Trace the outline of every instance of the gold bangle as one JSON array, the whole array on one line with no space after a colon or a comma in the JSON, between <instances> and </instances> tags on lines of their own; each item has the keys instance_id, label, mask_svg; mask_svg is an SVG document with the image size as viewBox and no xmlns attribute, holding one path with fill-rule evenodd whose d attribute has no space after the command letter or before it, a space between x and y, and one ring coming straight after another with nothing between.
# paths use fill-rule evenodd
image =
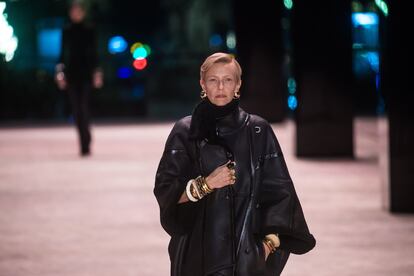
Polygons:
<instances>
[{"instance_id":1,"label":"gold bangle","mask_svg":"<svg viewBox=\"0 0 414 276\"><path fill-rule=\"evenodd\" d=\"M275 248L273 244L270 240L266 238L263 240L265 244L266 244L272 254L273 253L276 251L276 246Z\"/></svg>"},{"instance_id":2,"label":"gold bangle","mask_svg":"<svg viewBox=\"0 0 414 276\"><path fill-rule=\"evenodd\" d=\"M266 235L266 238L272 243L275 248L278 248L280 245L280 240L278 236L278 234L270 234Z\"/></svg>"},{"instance_id":3,"label":"gold bangle","mask_svg":"<svg viewBox=\"0 0 414 276\"><path fill-rule=\"evenodd\" d=\"M197 184L197 185L202 192L204 197L205 196L213 191L208 185L204 177L200 176L196 178Z\"/></svg>"},{"instance_id":4,"label":"gold bangle","mask_svg":"<svg viewBox=\"0 0 414 276\"><path fill-rule=\"evenodd\" d=\"M207 194L208 194L212 192L212 188L211 190L203 177L202 181L203 179L202 184L203 189L206 193Z\"/></svg>"},{"instance_id":5,"label":"gold bangle","mask_svg":"<svg viewBox=\"0 0 414 276\"><path fill-rule=\"evenodd\" d=\"M207 194L203 188L202 185L200 177L197 177L196 180L196 185L201 197L203 197Z\"/></svg>"}]
</instances>

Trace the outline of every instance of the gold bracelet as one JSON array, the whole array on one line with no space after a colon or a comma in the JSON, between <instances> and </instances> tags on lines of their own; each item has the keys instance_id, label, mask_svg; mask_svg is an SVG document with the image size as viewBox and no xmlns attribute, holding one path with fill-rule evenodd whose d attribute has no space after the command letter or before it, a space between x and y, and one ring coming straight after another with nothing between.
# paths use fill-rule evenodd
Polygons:
<instances>
[{"instance_id":1,"label":"gold bracelet","mask_svg":"<svg viewBox=\"0 0 414 276\"><path fill-rule=\"evenodd\" d=\"M275 248L273 244L270 240L266 238L263 240L266 245L269 249L271 253L274 253L276 250L276 246Z\"/></svg>"},{"instance_id":2,"label":"gold bracelet","mask_svg":"<svg viewBox=\"0 0 414 276\"><path fill-rule=\"evenodd\" d=\"M196 178L197 184L198 187L200 191L202 191L203 196L204 196L214 191L210 188L207 183L204 177L200 176Z\"/></svg>"},{"instance_id":3,"label":"gold bracelet","mask_svg":"<svg viewBox=\"0 0 414 276\"><path fill-rule=\"evenodd\" d=\"M275 248L278 248L280 245L280 240L278 236L278 234L269 234L265 236L267 237L266 238L271 241L271 242Z\"/></svg>"},{"instance_id":4,"label":"gold bracelet","mask_svg":"<svg viewBox=\"0 0 414 276\"><path fill-rule=\"evenodd\" d=\"M208 194L212 192L213 190L209 188L208 184L206 183L205 178L202 178L202 187L205 193Z\"/></svg>"},{"instance_id":5,"label":"gold bracelet","mask_svg":"<svg viewBox=\"0 0 414 276\"><path fill-rule=\"evenodd\" d=\"M201 180L200 182L201 178L199 177L198 176L195 180L196 184L196 186L199 192L201 197L203 197L207 194L203 188L202 185Z\"/></svg>"}]
</instances>

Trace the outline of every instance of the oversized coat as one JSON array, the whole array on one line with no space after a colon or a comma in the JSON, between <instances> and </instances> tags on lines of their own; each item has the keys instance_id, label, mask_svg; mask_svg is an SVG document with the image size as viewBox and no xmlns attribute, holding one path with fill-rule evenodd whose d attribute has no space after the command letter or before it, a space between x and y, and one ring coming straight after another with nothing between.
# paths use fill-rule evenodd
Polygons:
<instances>
[{"instance_id":1,"label":"oversized coat","mask_svg":"<svg viewBox=\"0 0 414 276\"><path fill-rule=\"evenodd\" d=\"M217 136L225 142L225 147L206 142L189 139L191 120L191 115L180 120L174 126L169 136L157 171L154 192L160 208L160 217L162 226L171 237L168 250L170 255L172 276L195 276L214 275L221 271L232 271L229 275L246 276L264 276L280 274L290 253L301 254L308 252L315 246L315 239L309 231L293 184L284 160L281 148L271 127L266 121L258 116L248 114L240 108L236 111L218 121L216 125ZM236 172L237 180L235 184L218 189L197 202L177 203L184 191L188 181L200 175L207 176L212 170L226 162L230 158L236 162ZM281 241L280 248L265 261L262 240L265 234L277 233Z\"/></svg>"}]
</instances>

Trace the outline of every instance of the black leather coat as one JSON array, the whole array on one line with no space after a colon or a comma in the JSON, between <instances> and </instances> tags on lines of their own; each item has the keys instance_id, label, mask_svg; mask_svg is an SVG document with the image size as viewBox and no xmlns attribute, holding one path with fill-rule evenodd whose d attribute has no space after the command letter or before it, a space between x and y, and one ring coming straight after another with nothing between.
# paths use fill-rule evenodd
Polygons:
<instances>
[{"instance_id":1,"label":"black leather coat","mask_svg":"<svg viewBox=\"0 0 414 276\"><path fill-rule=\"evenodd\" d=\"M191 117L185 117L176 123L169 136L157 171L154 192L160 207L161 224L171 237L169 248L172 276L194 276L215 275L216 272L227 271L226 275L249 276L264 276L280 274L290 253L303 254L315 247L315 240L309 232L300 204L286 166L281 149L270 125L263 119L255 115L249 115L241 109L217 122L217 134L226 143L226 148L203 141L193 141L188 138L191 121ZM216 190L197 202L177 203L188 181L200 175L206 176L213 170L227 161L231 154L236 162L236 184ZM265 235L271 233L278 233L281 241L281 247L265 261L262 240Z\"/></svg>"}]
</instances>

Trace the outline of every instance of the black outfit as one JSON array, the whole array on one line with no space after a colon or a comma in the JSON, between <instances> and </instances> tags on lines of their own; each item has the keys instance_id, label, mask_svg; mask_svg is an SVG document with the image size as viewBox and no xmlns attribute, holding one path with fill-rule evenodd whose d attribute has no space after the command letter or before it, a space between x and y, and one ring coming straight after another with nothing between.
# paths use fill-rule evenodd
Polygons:
<instances>
[{"instance_id":1,"label":"black outfit","mask_svg":"<svg viewBox=\"0 0 414 276\"><path fill-rule=\"evenodd\" d=\"M185 117L176 123L169 136L157 172L154 192L160 206L161 224L171 237L169 248L172 276L203 276L207 275L244 276L267 276L280 274L290 253L303 254L315 247L315 239L309 232L302 210L284 160L280 146L269 124L263 119L255 115L248 114L238 107L236 100L224 107L218 107L204 100L195 110L192 116ZM207 176L217 167L230 160L236 161L236 183L216 190L197 202L177 203L183 192L188 181L200 175ZM282 244L277 251L269 256L265 263L262 240L265 234L278 233Z\"/></svg>"},{"instance_id":2,"label":"black outfit","mask_svg":"<svg viewBox=\"0 0 414 276\"><path fill-rule=\"evenodd\" d=\"M98 66L95 33L94 29L84 23L72 23L64 29L62 37L62 47L60 63L64 65L64 72L68 87L67 87L74 117L79 135L81 151L82 154L88 154L90 149L91 135L89 125L89 101L92 85L92 80L93 74Z\"/></svg>"}]
</instances>

